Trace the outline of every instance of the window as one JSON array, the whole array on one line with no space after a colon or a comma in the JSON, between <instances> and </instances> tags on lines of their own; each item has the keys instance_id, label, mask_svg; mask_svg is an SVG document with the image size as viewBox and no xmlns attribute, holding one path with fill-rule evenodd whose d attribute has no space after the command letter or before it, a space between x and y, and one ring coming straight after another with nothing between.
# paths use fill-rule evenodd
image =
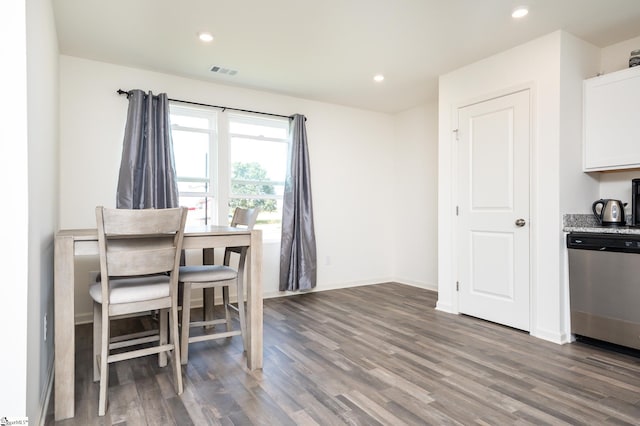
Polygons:
<instances>
[{"instance_id":1,"label":"window","mask_svg":"<svg viewBox=\"0 0 640 426\"><path fill-rule=\"evenodd\" d=\"M216 224L218 221L214 202L216 198L216 182L214 178L217 174L217 130L217 116L215 112L206 110L184 107L179 107L171 104L170 115L175 163L181 205L189 208L187 225L197 225Z\"/></svg>"},{"instance_id":2,"label":"window","mask_svg":"<svg viewBox=\"0 0 640 426\"><path fill-rule=\"evenodd\" d=\"M228 112L218 112L205 108L184 107L180 105L171 104L171 123L181 205L189 207L188 224L228 224L236 207L252 208L259 207L261 211L255 229L263 229L263 240L279 240L281 231L282 201L287 164L289 120L285 118L275 118Z\"/></svg>"},{"instance_id":3,"label":"window","mask_svg":"<svg viewBox=\"0 0 640 426\"><path fill-rule=\"evenodd\" d=\"M230 164L231 175L230 179L229 214L232 215L235 207L259 207L261 212L258 219L257 228L263 230L264 239L279 239L281 231L282 211L282 203L287 164L289 119L271 119L229 114Z\"/></svg>"}]
</instances>

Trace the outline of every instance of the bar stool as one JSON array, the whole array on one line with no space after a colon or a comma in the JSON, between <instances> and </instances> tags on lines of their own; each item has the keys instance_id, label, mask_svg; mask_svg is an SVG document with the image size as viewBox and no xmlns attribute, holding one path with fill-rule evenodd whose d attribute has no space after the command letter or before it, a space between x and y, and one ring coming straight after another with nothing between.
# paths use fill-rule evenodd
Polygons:
<instances>
[{"instance_id":1,"label":"bar stool","mask_svg":"<svg viewBox=\"0 0 640 426\"><path fill-rule=\"evenodd\" d=\"M246 351L246 315L244 301L244 271L247 252L247 247L227 247L225 250L224 265L206 265L180 266L179 278L182 294L181 362L185 365L188 361L188 344L208 340L224 338L241 335L243 340L243 347ZM217 288L223 288L223 304L226 317L218 319L206 319L208 297L204 297L203 316L203 321L191 321L191 302L193 290L203 289L205 292ZM236 208L231 223L231 227L245 227L251 231L256 221L259 209L248 209ZM226 331L218 331L196 336L190 334L190 329L196 327L208 327L220 324L226 324ZM240 330L233 330L230 309L238 313L240 325ZM233 305L229 299L229 287L235 285L237 298L237 305ZM229 266L231 253L239 254L238 266L237 270Z\"/></svg>"}]
</instances>

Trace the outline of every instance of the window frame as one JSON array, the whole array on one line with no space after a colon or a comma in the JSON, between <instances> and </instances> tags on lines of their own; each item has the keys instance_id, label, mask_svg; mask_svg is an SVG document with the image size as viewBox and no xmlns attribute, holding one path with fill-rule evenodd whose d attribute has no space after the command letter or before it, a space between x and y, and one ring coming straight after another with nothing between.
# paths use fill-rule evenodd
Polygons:
<instances>
[{"instance_id":1,"label":"window frame","mask_svg":"<svg viewBox=\"0 0 640 426\"><path fill-rule=\"evenodd\" d=\"M172 132L176 130L209 134L209 147L208 182L204 182L208 190L203 197L211 199L214 207L210 215L212 224L228 226L228 220L227 213L232 200L253 199L276 200L281 214L283 194L269 194L258 195L236 194L232 192L233 184L246 182L252 184L258 182L263 185L281 186L283 193L285 181L275 181L233 180L232 152L233 138L286 144L285 155L289 156L290 136L290 121L287 117L281 119L252 113L229 111L220 111L211 107L201 106L187 106L174 102L170 102L170 114L189 116L209 119L209 129L202 129L170 123ZM284 138L229 131L233 122L262 125L275 127L284 130ZM180 192L180 197L202 197L204 193L198 192ZM178 182L203 182L202 178L179 177ZM263 241L280 241L280 236L270 235L263 235ZM289 164L289 158L285 158L285 164ZM282 218L280 215L280 226Z\"/></svg>"},{"instance_id":2,"label":"window frame","mask_svg":"<svg viewBox=\"0 0 640 426\"><path fill-rule=\"evenodd\" d=\"M219 187L220 178L217 165L219 161L218 145L219 133L218 129L219 115L216 110L209 108L187 106L183 104L174 102L170 102L170 115L173 115L175 110L180 115L206 119L209 121L209 127L205 129L195 127L183 126L178 124L170 123L170 127L172 132L172 140L174 139L173 132L175 130L204 134L208 134L209 138L208 148L209 152L209 158L207 168L207 178L205 179L194 177L177 177L178 183L183 182L204 182L207 189L203 194L203 192L179 191L179 197L204 197L206 200L210 198L213 205L217 203L220 196L218 189ZM216 208L211 211L211 224L215 224L219 222L218 213L218 209ZM205 217L206 222L209 217ZM174 159L175 157L175 148L174 150Z\"/></svg>"},{"instance_id":3,"label":"window frame","mask_svg":"<svg viewBox=\"0 0 640 426\"><path fill-rule=\"evenodd\" d=\"M231 157L233 137L251 140L285 144L287 153L290 144L289 135L289 125L288 118L278 119L267 117L256 117L255 115L239 113L228 113L228 123L235 119L239 122L244 122L248 124L273 122L274 123L287 123L286 130L284 125L280 127L286 132L286 136L282 138L272 137L261 135L256 136L244 133L236 133L229 131L228 136L229 147L228 164L229 172L228 187L228 199L269 199L282 200L283 196L265 194L254 196L242 194L234 194L232 191L233 183L246 183L253 184L258 183L284 187L285 180L279 181L270 180L266 181L238 180L232 179L232 170L233 166ZM273 126L274 128L281 126Z\"/></svg>"}]
</instances>

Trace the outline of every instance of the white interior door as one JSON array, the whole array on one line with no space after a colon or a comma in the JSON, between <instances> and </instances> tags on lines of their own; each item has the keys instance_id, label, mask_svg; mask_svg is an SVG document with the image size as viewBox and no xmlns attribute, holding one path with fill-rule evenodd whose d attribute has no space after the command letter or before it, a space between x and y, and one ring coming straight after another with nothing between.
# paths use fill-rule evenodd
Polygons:
<instances>
[{"instance_id":1,"label":"white interior door","mask_svg":"<svg viewBox=\"0 0 640 426\"><path fill-rule=\"evenodd\" d=\"M458 255L459 262L458 281L459 312L528 331L530 314L529 263L529 153L530 132L529 90L519 92L488 100L459 109L457 138L458 152Z\"/></svg>"}]
</instances>

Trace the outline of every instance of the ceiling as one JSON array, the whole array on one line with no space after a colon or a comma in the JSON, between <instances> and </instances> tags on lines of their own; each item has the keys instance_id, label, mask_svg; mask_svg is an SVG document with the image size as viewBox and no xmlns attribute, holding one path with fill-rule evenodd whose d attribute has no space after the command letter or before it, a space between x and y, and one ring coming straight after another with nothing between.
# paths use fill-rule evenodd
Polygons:
<instances>
[{"instance_id":1,"label":"ceiling","mask_svg":"<svg viewBox=\"0 0 640 426\"><path fill-rule=\"evenodd\" d=\"M390 0L53 0L60 53L69 55L194 78L382 112L398 112L437 98L438 76L478 60L559 29L565 30L599 47L605 47L640 35L640 0ZM512 9L521 4L529 6L530 14L518 21L511 17ZM205 45L196 36L199 31L209 31L216 39ZM209 71L214 65L238 72L233 76ZM372 78L377 73L385 74L385 81L376 84Z\"/></svg>"}]
</instances>

